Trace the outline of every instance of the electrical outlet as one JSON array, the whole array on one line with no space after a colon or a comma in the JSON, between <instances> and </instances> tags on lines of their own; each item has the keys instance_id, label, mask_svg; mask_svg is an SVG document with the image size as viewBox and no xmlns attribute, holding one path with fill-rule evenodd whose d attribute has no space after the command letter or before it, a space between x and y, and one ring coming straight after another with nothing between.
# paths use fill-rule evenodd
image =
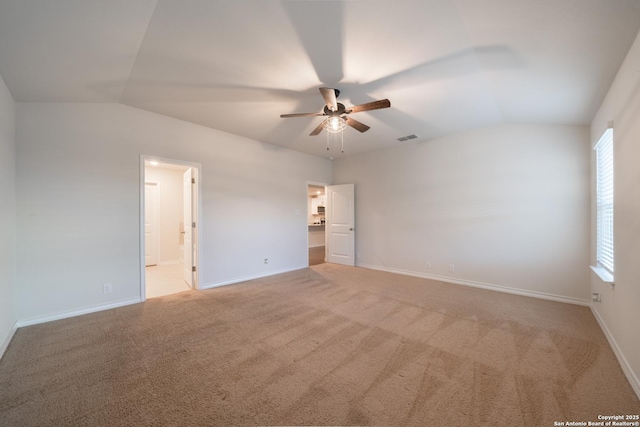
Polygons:
<instances>
[{"instance_id":1,"label":"electrical outlet","mask_svg":"<svg viewBox=\"0 0 640 427\"><path fill-rule=\"evenodd\" d=\"M105 294L112 293L112 285L111 283L107 283L103 285L103 293Z\"/></svg>"},{"instance_id":2,"label":"electrical outlet","mask_svg":"<svg viewBox=\"0 0 640 427\"><path fill-rule=\"evenodd\" d=\"M455 264L449 264L449 272L455 272Z\"/></svg>"},{"instance_id":3,"label":"electrical outlet","mask_svg":"<svg viewBox=\"0 0 640 427\"><path fill-rule=\"evenodd\" d=\"M430 269L431 268L431 264L432 263L428 262L426 264L426 269Z\"/></svg>"},{"instance_id":4,"label":"electrical outlet","mask_svg":"<svg viewBox=\"0 0 640 427\"><path fill-rule=\"evenodd\" d=\"M598 303L602 301L601 299L601 295L598 293L592 293L592 301L594 302L598 302Z\"/></svg>"},{"instance_id":5,"label":"electrical outlet","mask_svg":"<svg viewBox=\"0 0 640 427\"><path fill-rule=\"evenodd\" d=\"M267 258L264 259L264 263L266 266L269 262L269 259Z\"/></svg>"}]
</instances>

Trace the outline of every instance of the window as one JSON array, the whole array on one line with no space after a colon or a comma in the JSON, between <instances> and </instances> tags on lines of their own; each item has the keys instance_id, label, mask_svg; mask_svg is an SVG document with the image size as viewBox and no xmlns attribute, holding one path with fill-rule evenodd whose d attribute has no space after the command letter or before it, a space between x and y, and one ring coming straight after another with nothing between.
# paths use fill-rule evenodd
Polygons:
<instances>
[{"instance_id":1,"label":"window","mask_svg":"<svg viewBox=\"0 0 640 427\"><path fill-rule=\"evenodd\" d=\"M604 133L594 148L596 152L596 202L597 206L596 217L597 228L596 239L596 256L597 264L596 268L604 268L612 277L614 272L614 248L613 241L614 237L613 233L614 225L614 210L613 139L613 129L609 128Z\"/></svg>"}]
</instances>

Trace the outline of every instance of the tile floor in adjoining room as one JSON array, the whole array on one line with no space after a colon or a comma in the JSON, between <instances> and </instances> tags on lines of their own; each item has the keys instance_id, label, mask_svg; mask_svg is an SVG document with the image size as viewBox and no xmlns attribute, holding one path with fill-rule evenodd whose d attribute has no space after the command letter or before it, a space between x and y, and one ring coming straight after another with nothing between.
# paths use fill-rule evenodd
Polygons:
<instances>
[{"instance_id":1,"label":"tile floor in adjoining room","mask_svg":"<svg viewBox=\"0 0 640 427\"><path fill-rule=\"evenodd\" d=\"M181 263L168 264L145 267L146 279L146 298L153 298L185 291L190 291L191 289L184 280L183 275L183 267Z\"/></svg>"},{"instance_id":2,"label":"tile floor in adjoining room","mask_svg":"<svg viewBox=\"0 0 640 427\"><path fill-rule=\"evenodd\" d=\"M153 298L191 290L191 289L184 280L182 263L176 263L172 264L164 264L145 267L146 283L146 298ZM325 263L325 245L319 247L309 248L309 266Z\"/></svg>"}]
</instances>

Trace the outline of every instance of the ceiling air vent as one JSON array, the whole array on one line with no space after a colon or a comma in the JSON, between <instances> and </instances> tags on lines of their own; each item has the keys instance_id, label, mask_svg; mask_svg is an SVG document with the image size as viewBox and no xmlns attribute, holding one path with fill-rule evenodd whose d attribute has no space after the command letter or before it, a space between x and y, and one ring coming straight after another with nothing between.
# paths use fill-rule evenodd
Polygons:
<instances>
[{"instance_id":1,"label":"ceiling air vent","mask_svg":"<svg viewBox=\"0 0 640 427\"><path fill-rule=\"evenodd\" d=\"M399 141L405 141L414 139L419 138L419 135L415 134L411 134L411 135L404 136L396 139Z\"/></svg>"}]
</instances>

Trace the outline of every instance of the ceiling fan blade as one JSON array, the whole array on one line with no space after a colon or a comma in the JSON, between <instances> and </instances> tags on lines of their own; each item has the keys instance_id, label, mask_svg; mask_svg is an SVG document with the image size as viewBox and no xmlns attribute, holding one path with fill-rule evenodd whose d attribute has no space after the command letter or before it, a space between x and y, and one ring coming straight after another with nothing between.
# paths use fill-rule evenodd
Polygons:
<instances>
[{"instance_id":1,"label":"ceiling fan blade","mask_svg":"<svg viewBox=\"0 0 640 427\"><path fill-rule=\"evenodd\" d=\"M319 89L322 95L329 110L334 111L338 111L337 101L336 90L331 88L323 87Z\"/></svg>"},{"instance_id":2,"label":"ceiling fan blade","mask_svg":"<svg viewBox=\"0 0 640 427\"><path fill-rule=\"evenodd\" d=\"M292 114L281 114L280 117L283 118L299 117L314 116L324 116L327 114L321 113L294 113Z\"/></svg>"},{"instance_id":3,"label":"ceiling fan blade","mask_svg":"<svg viewBox=\"0 0 640 427\"><path fill-rule=\"evenodd\" d=\"M367 103L354 106L349 108L346 112L349 113L354 113L379 109L388 108L391 106L389 99L384 99Z\"/></svg>"},{"instance_id":4,"label":"ceiling fan blade","mask_svg":"<svg viewBox=\"0 0 640 427\"><path fill-rule=\"evenodd\" d=\"M319 134L323 129L323 127L325 120L323 120L310 134L310 136L315 136Z\"/></svg>"},{"instance_id":5,"label":"ceiling fan blade","mask_svg":"<svg viewBox=\"0 0 640 427\"><path fill-rule=\"evenodd\" d=\"M370 129L370 127L362 123L347 116L345 119L348 125L352 127L361 132L365 132Z\"/></svg>"}]
</instances>

